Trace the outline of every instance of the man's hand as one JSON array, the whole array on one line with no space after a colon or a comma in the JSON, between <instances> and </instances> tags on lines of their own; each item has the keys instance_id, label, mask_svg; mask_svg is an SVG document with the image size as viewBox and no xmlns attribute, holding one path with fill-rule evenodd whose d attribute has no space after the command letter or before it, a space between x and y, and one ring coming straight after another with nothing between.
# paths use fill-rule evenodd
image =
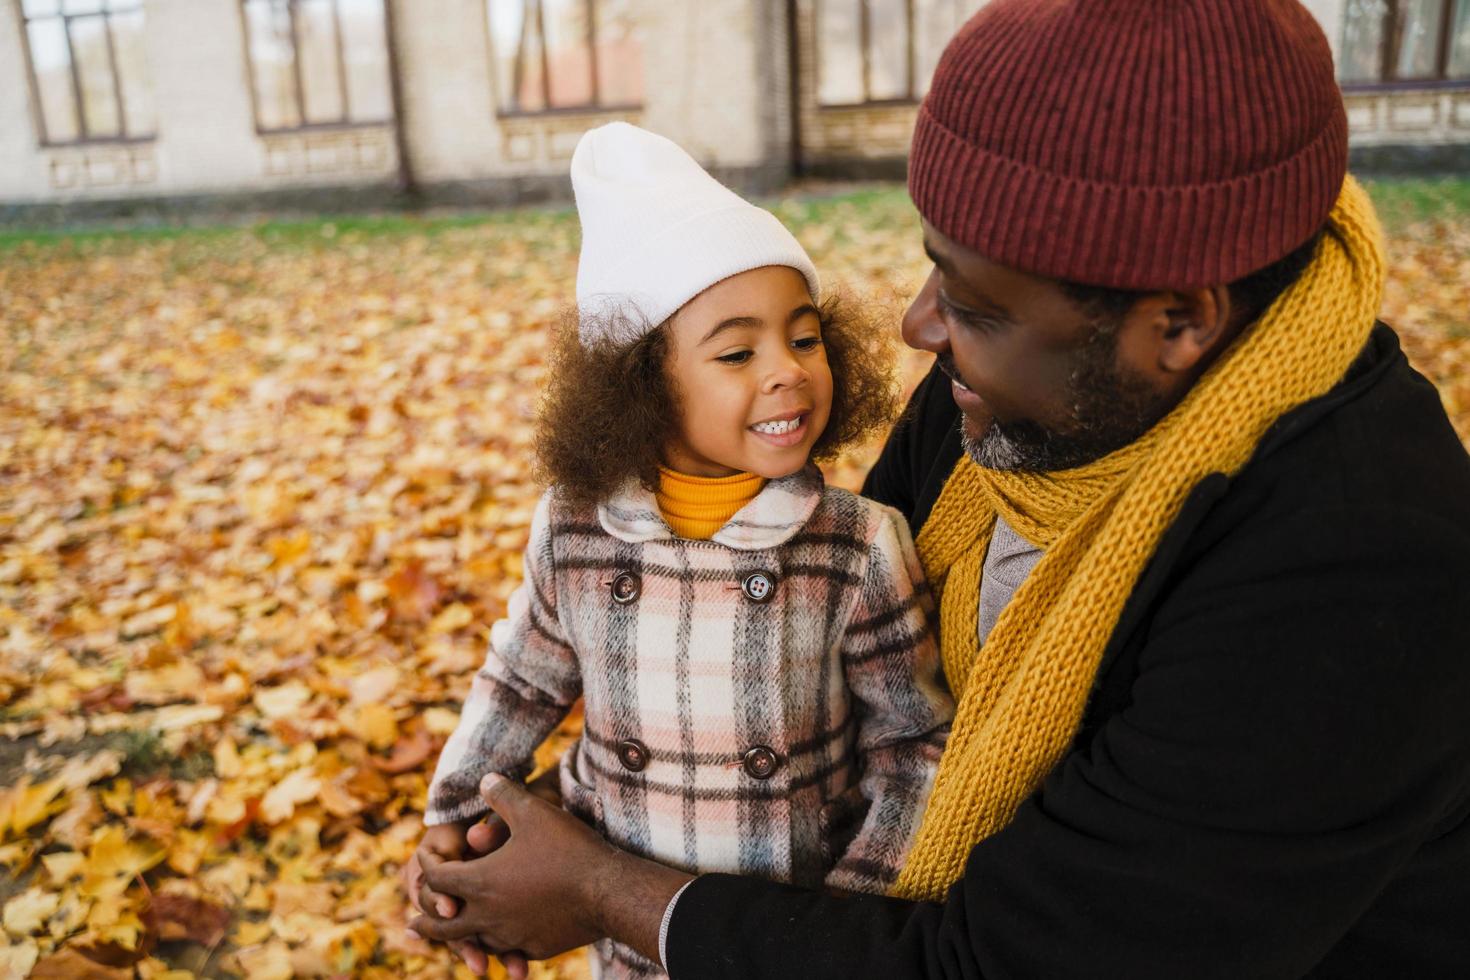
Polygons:
<instances>
[{"instance_id":1,"label":"man's hand","mask_svg":"<svg viewBox=\"0 0 1470 980\"><path fill-rule=\"evenodd\" d=\"M440 863L423 871L432 892L463 899L464 911L450 920L421 915L409 927L428 938L453 942L478 937L493 950L522 950L531 958L545 958L608 936L628 944L657 962L658 931L666 904L691 876L626 854L609 845L577 819L532 795L523 787L492 774L481 785L483 797L508 828L510 839L490 854L462 862Z\"/></svg>"},{"instance_id":2,"label":"man's hand","mask_svg":"<svg viewBox=\"0 0 1470 980\"><path fill-rule=\"evenodd\" d=\"M440 828L431 828L403 870L403 885L412 905L419 914L449 919L458 911L458 901L451 896L439 896L424 882L423 869L450 860L462 860L471 856L488 853L503 844L509 834L504 822L492 812L485 819L444 826L461 830L462 841L450 830L444 830L431 840L430 835ZM450 941L448 945L477 976L488 972L488 954L476 938ZM527 787L529 791L554 806L560 806L561 798L556 768L552 768L531 781ZM511 980L526 980L530 971L525 956L517 951L503 951L498 955ZM423 937L411 931L415 938Z\"/></svg>"},{"instance_id":3,"label":"man's hand","mask_svg":"<svg viewBox=\"0 0 1470 980\"><path fill-rule=\"evenodd\" d=\"M461 861L477 853L486 853L503 843L505 836L504 824L497 819L491 821L466 821L435 826L427 829L418 847L403 870L403 882L411 904L421 914L440 919L450 919L458 913L459 902L454 897L437 893L425 882L424 871L447 862ZM475 974L484 975L488 969L488 956L476 940L472 939L450 941L449 946Z\"/></svg>"}]
</instances>

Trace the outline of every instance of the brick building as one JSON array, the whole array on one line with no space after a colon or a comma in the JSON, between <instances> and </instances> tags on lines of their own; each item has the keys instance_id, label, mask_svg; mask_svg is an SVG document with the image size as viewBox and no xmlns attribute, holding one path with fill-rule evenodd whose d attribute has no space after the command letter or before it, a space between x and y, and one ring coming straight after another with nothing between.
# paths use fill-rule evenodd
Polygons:
<instances>
[{"instance_id":1,"label":"brick building","mask_svg":"<svg viewBox=\"0 0 1470 980\"><path fill-rule=\"evenodd\" d=\"M566 162L580 132L607 119L629 119L672 137L731 182L751 190L774 187L793 175L900 175L915 110L943 44L979 0L174 0L0 0L0 216L105 212L139 204L292 203L329 207L378 201L407 188L431 201L503 203L566 195ZM1470 0L1307 0L1333 45L1347 99L1355 155L1399 168L1470 169Z\"/></svg>"}]
</instances>

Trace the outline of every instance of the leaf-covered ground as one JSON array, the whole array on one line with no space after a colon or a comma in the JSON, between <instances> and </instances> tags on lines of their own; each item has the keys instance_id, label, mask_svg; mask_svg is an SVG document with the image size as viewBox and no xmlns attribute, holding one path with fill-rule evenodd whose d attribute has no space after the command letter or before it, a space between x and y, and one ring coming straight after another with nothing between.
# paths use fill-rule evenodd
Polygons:
<instances>
[{"instance_id":1,"label":"leaf-covered ground","mask_svg":"<svg viewBox=\"0 0 1470 980\"><path fill-rule=\"evenodd\" d=\"M446 952L406 938L397 872L416 844L428 776L494 621L520 577L520 552L538 490L530 476L529 423L543 371L546 333L572 289L576 221L562 210L426 220L383 218L144 233L0 237L0 865L0 976L449 976L456 968ZM1470 225L1464 184L1377 186L1392 226L1392 270L1386 309L1416 364L1438 384L1462 438L1470 439ZM913 213L899 188L786 197L774 206L797 230L829 282L844 282L896 308L926 273ZM872 448L834 467L836 481L856 486ZM540 977L584 977L579 956L536 967ZM910 378L924 361L906 358Z\"/></svg>"}]
</instances>

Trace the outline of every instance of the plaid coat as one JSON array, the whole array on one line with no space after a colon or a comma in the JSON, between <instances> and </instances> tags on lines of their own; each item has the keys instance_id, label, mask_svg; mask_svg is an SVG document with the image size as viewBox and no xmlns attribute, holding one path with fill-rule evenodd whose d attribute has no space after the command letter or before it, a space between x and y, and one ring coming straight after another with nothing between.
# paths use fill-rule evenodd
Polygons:
<instances>
[{"instance_id":1,"label":"plaid coat","mask_svg":"<svg viewBox=\"0 0 1470 980\"><path fill-rule=\"evenodd\" d=\"M525 581L491 632L490 649L431 782L426 822L430 825L475 817L486 811L477 784L488 771L524 778L535 750L581 695L585 706L584 736L561 760L563 805L623 848L693 872L729 872L856 891L883 892L895 879L918 827L954 707L940 677L931 598L905 521L891 508L825 485L811 466L769 484L708 541L679 539L662 520L653 495L634 483L596 508L572 509L549 490L538 505L525 558ZM655 964L605 941L599 947L604 975L661 976Z\"/></svg>"}]
</instances>

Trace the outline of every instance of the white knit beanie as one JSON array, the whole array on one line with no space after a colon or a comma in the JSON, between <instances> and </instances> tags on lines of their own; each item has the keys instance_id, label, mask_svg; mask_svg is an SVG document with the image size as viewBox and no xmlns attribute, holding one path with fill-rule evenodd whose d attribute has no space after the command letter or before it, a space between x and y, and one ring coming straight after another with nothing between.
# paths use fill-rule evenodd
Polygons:
<instances>
[{"instance_id":1,"label":"white knit beanie","mask_svg":"<svg viewBox=\"0 0 1470 980\"><path fill-rule=\"evenodd\" d=\"M814 302L820 297L816 269L801 245L773 214L749 203L711 177L685 151L666 138L624 122L612 122L584 133L571 161L571 177L583 233L577 279L580 337L585 346L605 341L629 344L661 324L684 304L710 286L739 273L763 266L784 265L802 273Z\"/></svg>"}]
</instances>

